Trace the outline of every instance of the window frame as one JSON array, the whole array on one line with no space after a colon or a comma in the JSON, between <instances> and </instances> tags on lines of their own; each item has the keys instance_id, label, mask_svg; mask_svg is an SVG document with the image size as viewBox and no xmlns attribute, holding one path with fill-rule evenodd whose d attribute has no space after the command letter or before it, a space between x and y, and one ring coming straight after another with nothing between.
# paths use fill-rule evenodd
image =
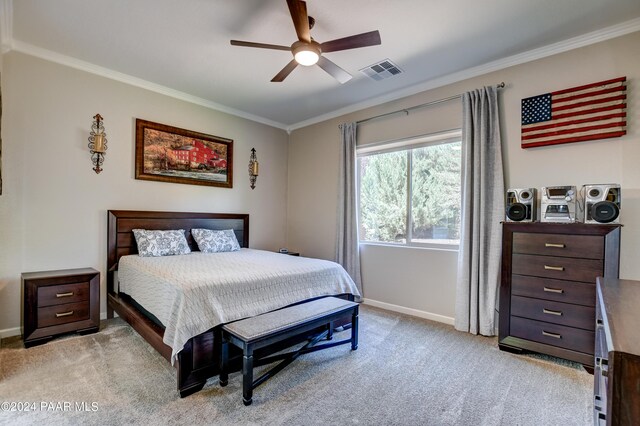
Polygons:
<instances>
[{"instance_id":1,"label":"window frame","mask_svg":"<svg viewBox=\"0 0 640 426\"><path fill-rule=\"evenodd\" d=\"M356 212L358 223L358 244L398 247L405 247L451 251L459 251L459 243L431 242L416 242L412 240L413 229L412 225L413 219L413 195L412 191L413 151L415 149L440 145L457 142L461 143L461 178L464 171L463 156L464 148L462 144L462 129L453 129L434 133L407 138L378 142L356 146ZM406 150L407 158L407 189L406 239L405 243L368 240L360 240L360 212L361 188L360 184L361 178L361 168L358 161L363 157Z\"/></svg>"}]
</instances>

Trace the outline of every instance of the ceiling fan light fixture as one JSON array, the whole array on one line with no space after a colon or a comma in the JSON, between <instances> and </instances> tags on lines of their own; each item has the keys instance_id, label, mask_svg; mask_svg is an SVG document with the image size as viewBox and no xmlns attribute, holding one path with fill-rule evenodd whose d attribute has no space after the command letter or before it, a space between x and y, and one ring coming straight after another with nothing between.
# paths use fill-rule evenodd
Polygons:
<instances>
[{"instance_id":1,"label":"ceiling fan light fixture","mask_svg":"<svg viewBox=\"0 0 640 426\"><path fill-rule=\"evenodd\" d=\"M298 42L294 43L292 49L294 58L298 64L305 66L311 66L317 63L319 59L321 51L318 43L314 43L313 41L310 43Z\"/></svg>"},{"instance_id":2,"label":"ceiling fan light fixture","mask_svg":"<svg viewBox=\"0 0 640 426\"><path fill-rule=\"evenodd\" d=\"M317 63L319 59L319 55L315 52L310 50L302 50L297 52L294 56L298 64L305 66L309 66L313 65Z\"/></svg>"}]
</instances>

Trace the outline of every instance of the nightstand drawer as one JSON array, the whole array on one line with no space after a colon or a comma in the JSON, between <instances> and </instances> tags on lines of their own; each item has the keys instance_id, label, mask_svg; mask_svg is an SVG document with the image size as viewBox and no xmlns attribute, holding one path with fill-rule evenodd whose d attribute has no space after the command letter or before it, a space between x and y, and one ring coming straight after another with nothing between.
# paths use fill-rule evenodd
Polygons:
<instances>
[{"instance_id":1,"label":"nightstand drawer","mask_svg":"<svg viewBox=\"0 0 640 426\"><path fill-rule=\"evenodd\" d=\"M513 234L513 253L542 255L551 256L572 257L590 259L604 259L604 243L602 237L598 236L582 235L523 233L517 232Z\"/></svg>"},{"instance_id":2,"label":"nightstand drawer","mask_svg":"<svg viewBox=\"0 0 640 426\"><path fill-rule=\"evenodd\" d=\"M518 296L513 296L511 306L511 315L573 327L576 327L588 330L594 330L595 324L595 311L593 307L589 307L558 302Z\"/></svg>"},{"instance_id":3,"label":"nightstand drawer","mask_svg":"<svg viewBox=\"0 0 640 426\"><path fill-rule=\"evenodd\" d=\"M38 288L38 307L43 307L71 303L75 303L88 300L90 292L89 282L84 282L80 283L77 283L61 285L45 286Z\"/></svg>"},{"instance_id":4,"label":"nightstand drawer","mask_svg":"<svg viewBox=\"0 0 640 426\"><path fill-rule=\"evenodd\" d=\"M557 257L519 254L512 254L512 273L514 274L566 280L587 282L592 283L596 283L596 277L603 275L603 261L599 260Z\"/></svg>"},{"instance_id":5,"label":"nightstand drawer","mask_svg":"<svg viewBox=\"0 0 640 426\"><path fill-rule=\"evenodd\" d=\"M595 284L535 277L518 275L512 275L512 294L515 295L582 305L591 307L595 306Z\"/></svg>"},{"instance_id":6,"label":"nightstand drawer","mask_svg":"<svg viewBox=\"0 0 640 426\"><path fill-rule=\"evenodd\" d=\"M510 332L512 336L528 340L572 350L588 354L593 354L594 348L594 337L595 333L591 331L538 321L511 316L510 325Z\"/></svg>"},{"instance_id":7,"label":"nightstand drawer","mask_svg":"<svg viewBox=\"0 0 640 426\"><path fill-rule=\"evenodd\" d=\"M39 328L74 322L89 319L89 309L90 307L88 302L81 302L77 303L72 303L41 308L38 308L38 314L37 327Z\"/></svg>"}]
</instances>

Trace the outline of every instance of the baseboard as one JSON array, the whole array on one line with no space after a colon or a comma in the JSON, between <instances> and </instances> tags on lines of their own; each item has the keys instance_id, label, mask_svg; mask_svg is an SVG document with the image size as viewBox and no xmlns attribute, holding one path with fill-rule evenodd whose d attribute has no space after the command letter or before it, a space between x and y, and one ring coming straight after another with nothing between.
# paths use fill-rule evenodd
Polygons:
<instances>
[{"instance_id":1,"label":"baseboard","mask_svg":"<svg viewBox=\"0 0 640 426\"><path fill-rule=\"evenodd\" d=\"M19 327L15 327L13 328L9 328L0 330L0 339L3 339L9 337L17 336L21 335L21 328Z\"/></svg>"},{"instance_id":2,"label":"baseboard","mask_svg":"<svg viewBox=\"0 0 640 426\"><path fill-rule=\"evenodd\" d=\"M442 323L450 325L454 325L454 318L420 310L397 305L364 298L362 304L368 305L387 310L401 313Z\"/></svg>"}]
</instances>

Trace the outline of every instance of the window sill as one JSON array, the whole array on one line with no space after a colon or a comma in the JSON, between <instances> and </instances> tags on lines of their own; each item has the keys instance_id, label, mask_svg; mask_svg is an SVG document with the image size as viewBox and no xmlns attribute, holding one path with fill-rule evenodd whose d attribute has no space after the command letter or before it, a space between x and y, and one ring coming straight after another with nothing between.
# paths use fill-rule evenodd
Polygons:
<instances>
[{"instance_id":1,"label":"window sill","mask_svg":"<svg viewBox=\"0 0 640 426\"><path fill-rule=\"evenodd\" d=\"M410 249L431 250L440 251L459 252L459 244L440 244L436 243L426 244L410 244L392 243L382 242L360 241L358 245L373 246L377 246L395 248L405 248Z\"/></svg>"}]
</instances>

